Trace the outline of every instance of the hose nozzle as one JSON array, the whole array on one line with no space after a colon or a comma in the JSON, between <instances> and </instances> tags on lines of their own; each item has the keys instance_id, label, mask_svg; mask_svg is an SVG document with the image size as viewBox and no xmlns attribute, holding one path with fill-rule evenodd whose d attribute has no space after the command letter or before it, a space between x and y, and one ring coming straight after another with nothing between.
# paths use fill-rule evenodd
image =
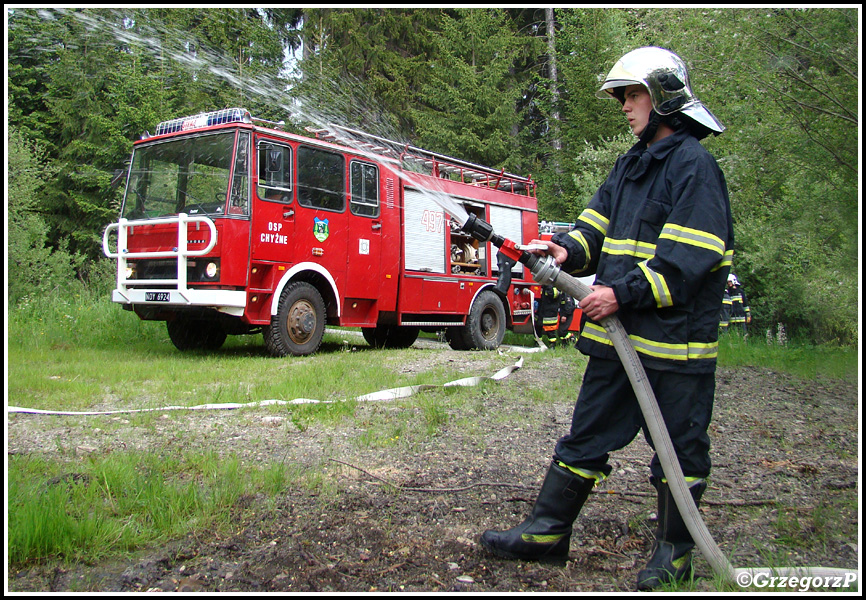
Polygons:
<instances>
[{"instance_id":1,"label":"hose nozzle","mask_svg":"<svg viewBox=\"0 0 866 600\"><path fill-rule=\"evenodd\" d=\"M491 225L482 219L480 219L474 214L469 214L469 217L461 227L462 230L476 239L483 242L491 241L495 246L501 246L502 240L500 239L498 244L494 238L499 237L495 234Z\"/></svg>"},{"instance_id":2,"label":"hose nozzle","mask_svg":"<svg viewBox=\"0 0 866 600\"><path fill-rule=\"evenodd\" d=\"M465 223L461 226L461 230L478 240L484 242L490 242L499 249L500 253L504 255L514 263L519 262L532 269L537 261L537 257L525 251L519 246L512 241L502 236L495 233L491 225L482 219L471 213Z\"/></svg>"}]
</instances>

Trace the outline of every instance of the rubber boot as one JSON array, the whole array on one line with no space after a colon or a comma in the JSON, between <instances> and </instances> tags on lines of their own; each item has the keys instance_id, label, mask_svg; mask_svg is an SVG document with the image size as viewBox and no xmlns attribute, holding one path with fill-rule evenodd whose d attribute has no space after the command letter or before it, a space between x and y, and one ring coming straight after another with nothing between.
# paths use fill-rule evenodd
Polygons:
<instances>
[{"instance_id":1,"label":"rubber boot","mask_svg":"<svg viewBox=\"0 0 866 600\"><path fill-rule=\"evenodd\" d=\"M485 531L480 538L482 546L495 555L504 558L557 563L563 563L567 560L573 523L595 484L595 479L582 477L553 462L549 468L530 516L517 526L502 532L490 530Z\"/></svg>"},{"instance_id":2,"label":"rubber boot","mask_svg":"<svg viewBox=\"0 0 866 600\"><path fill-rule=\"evenodd\" d=\"M691 578L692 574L691 552L695 544L678 509L668 484L652 476L651 481L658 493L658 520L652 554L645 568L639 572L637 580L637 590L642 591L652 590L666 583L678 582ZM702 480L688 489L697 506L707 486L706 482Z\"/></svg>"}]
</instances>

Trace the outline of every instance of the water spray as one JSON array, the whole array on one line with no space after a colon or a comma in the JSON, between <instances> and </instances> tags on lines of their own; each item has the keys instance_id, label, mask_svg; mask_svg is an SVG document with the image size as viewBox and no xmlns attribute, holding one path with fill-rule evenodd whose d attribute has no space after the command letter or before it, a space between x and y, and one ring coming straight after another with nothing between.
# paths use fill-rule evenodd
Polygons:
<instances>
[{"instance_id":1,"label":"water spray","mask_svg":"<svg viewBox=\"0 0 866 600\"><path fill-rule=\"evenodd\" d=\"M798 567L774 569L764 568L735 569L718 547L702 519L690 494L660 409L641 362L616 314L601 319L601 324L608 334L626 371L635 393L676 504L695 542L716 575L726 583L745 587L762 577L774 576L826 581L830 579L844 581L846 587L859 580L859 571L818 567ZM591 288L561 269L552 256L541 257L529 252L529 248L517 244L495 233L491 225L473 215L469 216L462 226L463 231L483 242L491 242L507 260L521 263L528 268L536 282L543 285L550 285L580 301L592 292Z\"/></svg>"}]
</instances>

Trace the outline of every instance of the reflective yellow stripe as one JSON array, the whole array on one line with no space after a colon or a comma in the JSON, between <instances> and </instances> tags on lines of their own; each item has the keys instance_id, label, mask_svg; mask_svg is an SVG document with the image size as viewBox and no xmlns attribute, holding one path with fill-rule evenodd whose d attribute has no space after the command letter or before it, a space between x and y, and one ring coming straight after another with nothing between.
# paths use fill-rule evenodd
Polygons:
<instances>
[{"instance_id":1,"label":"reflective yellow stripe","mask_svg":"<svg viewBox=\"0 0 866 600\"><path fill-rule=\"evenodd\" d=\"M526 542L544 544L549 544L556 543L568 534L547 534L549 535L523 533L521 536L522 540Z\"/></svg>"},{"instance_id":2,"label":"reflective yellow stripe","mask_svg":"<svg viewBox=\"0 0 866 600\"><path fill-rule=\"evenodd\" d=\"M685 476L684 479L687 484L687 487L691 487L696 484L705 481L706 478L700 477L693 477ZM664 476L661 481L666 484L668 481Z\"/></svg>"},{"instance_id":3,"label":"reflective yellow stripe","mask_svg":"<svg viewBox=\"0 0 866 600\"><path fill-rule=\"evenodd\" d=\"M673 299L665 278L659 273L649 268L645 260L637 265L643 272L651 286L656 302L657 307L661 308L673 306Z\"/></svg>"},{"instance_id":4,"label":"reflective yellow stripe","mask_svg":"<svg viewBox=\"0 0 866 600\"><path fill-rule=\"evenodd\" d=\"M673 224L666 224L659 235L659 239L669 239L675 242L688 244L716 252L724 258L725 256L725 244L719 237L707 232L702 231Z\"/></svg>"},{"instance_id":5,"label":"reflective yellow stripe","mask_svg":"<svg viewBox=\"0 0 866 600\"><path fill-rule=\"evenodd\" d=\"M591 322L587 322L584 327L584 331L581 333L581 337L592 340L605 345L613 345L606 332L603 328Z\"/></svg>"},{"instance_id":6,"label":"reflective yellow stripe","mask_svg":"<svg viewBox=\"0 0 866 600\"><path fill-rule=\"evenodd\" d=\"M716 271L724 267L728 267L732 266L734 250L732 249L726 250L721 261L714 267L713 267L712 271Z\"/></svg>"},{"instance_id":7,"label":"reflective yellow stripe","mask_svg":"<svg viewBox=\"0 0 866 600\"><path fill-rule=\"evenodd\" d=\"M590 264L591 260L591 253L587 242L583 234L578 230L574 230L569 233L569 236L575 240L583 247L585 254L586 260L584 266L577 270L578 272L583 270Z\"/></svg>"},{"instance_id":8,"label":"reflective yellow stripe","mask_svg":"<svg viewBox=\"0 0 866 600\"><path fill-rule=\"evenodd\" d=\"M710 343L689 342L689 359L710 358L717 358L718 354L718 342Z\"/></svg>"},{"instance_id":9,"label":"reflective yellow stripe","mask_svg":"<svg viewBox=\"0 0 866 600\"><path fill-rule=\"evenodd\" d=\"M654 341L638 336L629 334L629 338L636 352L649 356L670 360L683 361L691 359L712 359L718 356L718 342L704 343L693 342L677 344L672 344ZM613 345L607 333L602 326L587 321L581 336L605 345Z\"/></svg>"},{"instance_id":10,"label":"reflective yellow stripe","mask_svg":"<svg viewBox=\"0 0 866 600\"><path fill-rule=\"evenodd\" d=\"M686 554L679 558L671 561L671 565L676 569L679 570L683 568L690 561L691 557L691 551L687 551Z\"/></svg>"},{"instance_id":11,"label":"reflective yellow stripe","mask_svg":"<svg viewBox=\"0 0 866 600\"><path fill-rule=\"evenodd\" d=\"M601 471L591 471L571 466L566 464L561 461L557 461L557 464L561 467L566 469L577 475L586 479L591 479L595 480L595 485L597 485L607 477Z\"/></svg>"},{"instance_id":12,"label":"reflective yellow stripe","mask_svg":"<svg viewBox=\"0 0 866 600\"><path fill-rule=\"evenodd\" d=\"M688 344L672 344L657 342L638 336L633 336L629 336L636 351L650 356L672 360L686 360L690 358Z\"/></svg>"},{"instance_id":13,"label":"reflective yellow stripe","mask_svg":"<svg viewBox=\"0 0 866 600\"><path fill-rule=\"evenodd\" d=\"M656 245L651 243L638 241L629 239L621 240L606 238L602 248L602 252L612 255L621 255L634 256L640 258L650 259L655 255Z\"/></svg>"},{"instance_id":14,"label":"reflective yellow stripe","mask_svg":"<svg viewBox=\"0 0 866 600\"><path fill-rule=\"evenodd\" d=\"M582 221L590 225L604 235L606 235L609 224L609 219L596 211L591 209L585 209L578 218L578 221Z\"/></svg>"}]
</instances>

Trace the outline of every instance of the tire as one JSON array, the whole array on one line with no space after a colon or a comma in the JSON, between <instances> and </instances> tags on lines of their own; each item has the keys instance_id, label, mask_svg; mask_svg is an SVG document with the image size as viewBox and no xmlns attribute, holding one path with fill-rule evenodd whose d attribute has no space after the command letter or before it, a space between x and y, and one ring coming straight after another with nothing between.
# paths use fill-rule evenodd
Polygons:
<instances>
[{"instance_id":1,"label":"tire","mask_svg":"<svg viewBox=\"0 0 866 600\"><path fill-rule=\"evenodd\" d=\"M467 322L462 331L463 342L467 349L492 350L498 348L504 337L506 326L506 316L505 309L499 296L491 290L484 290L478 296L471 307Z\"/></svg>"},{"instance_id":2,"label":"tire","mask_svg":"<svg viewBox=\"0 0 866 600\"><path fill-rule=\"evenodd\" d=\"M404 326L387 325L370 328L361 328L365 341L375 348L408 348L416 341L420 332L420 327Z\"/></svg>"},{"instance_id":3,"label":"tire","mask_svg":"<svg viewBox=\"0 0 866 600\"><path fill-rule=\"evenodd\" d=\"M288 285L281 294L276 315L272 317L270 325L264 326L263 335L266 347L270 354L277 357L309 355L317 351L323 339L326 319L325 305L321 295L315 287L305 282L295 282Z\"/></svg>"},{"instance_id":4,"label":"tire","mask_svg":"<svg viewBox=\"0 0 866 600\"><path fill-rule=\"evenodd\" d=\"M196 319L184 316L178 316L166 323L169 337L175 347L180 351L201 350L215 351L222 347L228 335L219 322L203 319Z\"/></svg>"}]
</instances>

